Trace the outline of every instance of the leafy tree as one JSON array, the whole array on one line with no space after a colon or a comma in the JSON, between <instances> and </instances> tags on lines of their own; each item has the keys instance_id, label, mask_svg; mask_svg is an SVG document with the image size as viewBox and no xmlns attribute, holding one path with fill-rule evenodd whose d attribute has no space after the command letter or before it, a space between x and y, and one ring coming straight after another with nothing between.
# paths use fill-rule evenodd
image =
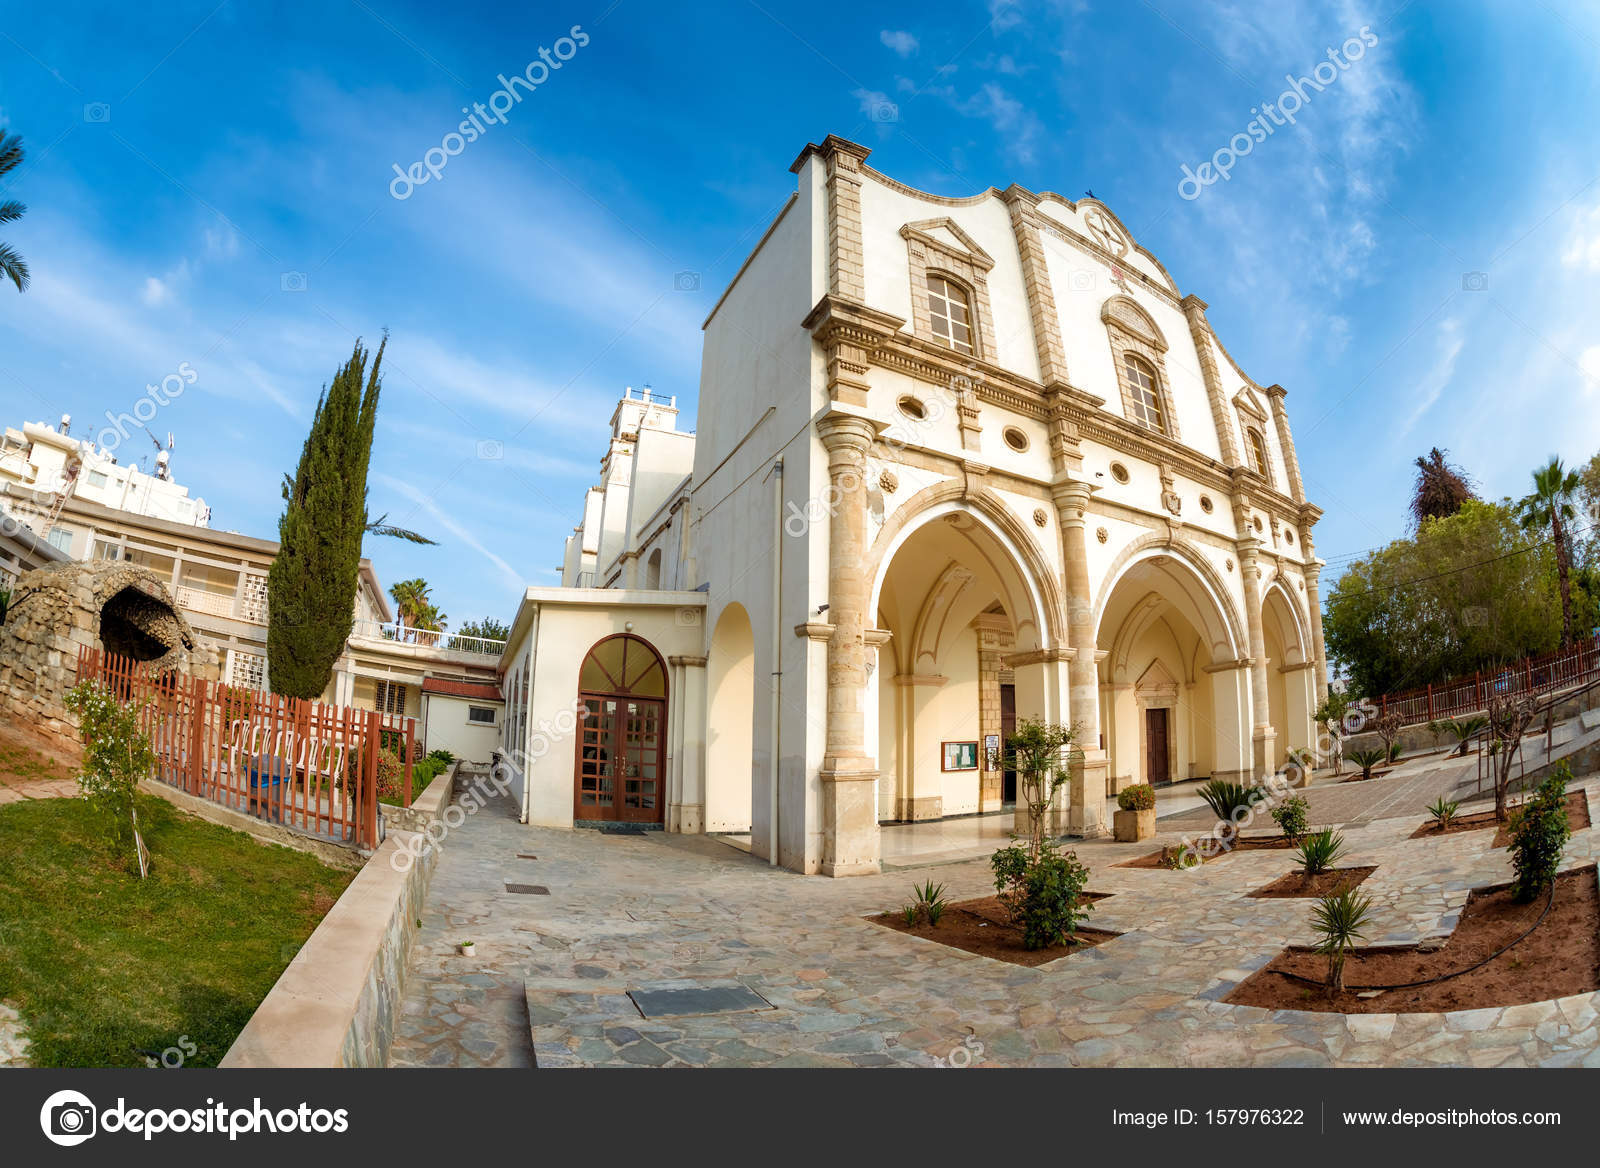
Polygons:
<instances>
[{"instance_id":1,"label":"leafy tree","mask_svg":"<svg viewBox=\"0 0 1600 1168\"><path fill-rule=\"evenodd\" d=\"M115 843L132 841L141 877L147 876L147 852L139 827L138 810L143 797L138 790L140 781L154 774L157 761L149 737L140 725L140 708L120 702L109 689L98 682L84 681L75 686L65 697L66 707L78 717L84 746L83 768L77 779L83 796L101 820L107 836Z\"/></svg>"},{"instance_id":2,"label":"leafy tree","mask_svg":"<svg viewBox=\"0 0 1600 1168\"><path fill-rule=\"evenodd\" d=\"M369 527L366 483L380 389L380 372L386 337L367 370L368 352L357 340L352 355L322 392L294 475L284 480L286 507L279 526L280 549L269 572L268 674L273 691L290 697L315 698L322 694L353 627L362 539Z\"/></svg>"},{"instance_id":3,"label":"leafy tree","mask_svg":"<svg viewBox=\"0 0 1600 1168\"><path fill-rule=\"evenodd\" d=\"M1571 527L1578 517L1575 501L1582 486L1580 475L1566 469L1558 457L1552 456L1548 464L1533 471L1534 490L1517 503L1517 514L1525 532L1538 533L1548 526L1554 546L1561 602L1562 620L1561 646L1565 647L1573 643L1573 616L1570 575L1572 566Z\"/></svg>"},{"instance_id":4,"label":"leafy tree","mask_svg":"<svg viewBox=\"0 0 1600 1168\"><path fill-rule=\"evenodd\" d=\"M1329 652L1348 668L1353 691L1378 695L1441 680L1557 648L1561 638L1558 574L1553 545L1527 537L1509 501L1495 504L1469 499L1453 517L1425 520L1414 536L1401 539L1352 563L1329 592L1324 627ZM1594 598L1575 595L1573 604L1592 619Z\"/></svg>"},{"instance_id":5,"label":"leafy tree","mask_svg":"<svg viewBox=\"0 0 1600 1168\"><path fill-rule=\"evenodd\" d=\"M1418 473L1410 506L1414 529L1419 528L1427 518L1447 518L1456 514L1465 502L1477 497L1464 473L1446 462L1444 451L1434 446L1427 457L1416 458Z\"/></svg>"},{"instance_id":6,"label":"leafy tree","mask_svg":"<svg viewBox=\"0 0 1600 1168\"><path fill-rule=\"evenodd\" d=\"M30 280L30 270L24 258L7 244L0 242L0 279L8 279L14 283L19 293L26 290ZM0 132L0 178L14 169L22 162L24 154L21 137ZM0 204L0 226L17 221L26 212L26 205L13 199Z\"/></svg>"},{"instance_id":7,"label":"leafy tree","mask_svg":"<svg viewBox=\"0 0 1600 1168\"><path fill-rule=\"evenodd\" d=\"M474 638L491 641L509 642L510 626L492 617L486 617L479 621L467 622L458 628L452 638L450 648L463 647L456 643L465 638Z\"/></svg>"},{"instance_id":8,"label":"leafy tree","mask_svg":"<svg viewBox=\"0 0 1600 1168\"><path fill-rule=\"evenodd\" d=\"M996 769L1016 771L1018 799L1028 807L1030 832L1028 851L1030 857L1039 858L1044 839L1046 817L1058 791L1070 781L1070 749L1076 741L1076 728L1028 719L1018 723L1014 732L1006 741L1004 751Z\"/></svg>"}]
</instances>

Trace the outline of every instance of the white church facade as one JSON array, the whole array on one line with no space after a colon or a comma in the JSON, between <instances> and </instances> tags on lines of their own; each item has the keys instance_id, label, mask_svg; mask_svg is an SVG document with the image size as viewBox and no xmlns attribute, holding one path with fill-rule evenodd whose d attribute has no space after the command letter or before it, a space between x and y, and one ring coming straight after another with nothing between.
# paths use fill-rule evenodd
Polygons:
<instances>
[{"instance_id":1,"label":"white church facade","mask_svg":"<svg viewBox=\"0 0 1600 1168\"><path fill-rule=\"evenodd\" d=\"M628 393L613 416L611 443L565 553L562 587L528 589L501 662L507 706L504 758L524 773L524 819L552 826L621 822L684 832L749 832L752 851L796 871L841 876L878 871L881 824L997 811L1014 799L1013 778L992 766L991 749L1022 718L1074 724L1082 754L1053 826L1086 837L1106 831L1106 798L1131 783L1260 777L1312 742L1312 715L1327 685L1312 529L1321 511L1306 499L1281 386L1258 384L1239 369L1208 325L1205 302L1186 293L1102 203L1011 187L957 200L913 190L866 166L868 149L832 135L793 163L798 188L706 319L696 432L680 431L675 399Z\"/></svg>"}]
</instances>

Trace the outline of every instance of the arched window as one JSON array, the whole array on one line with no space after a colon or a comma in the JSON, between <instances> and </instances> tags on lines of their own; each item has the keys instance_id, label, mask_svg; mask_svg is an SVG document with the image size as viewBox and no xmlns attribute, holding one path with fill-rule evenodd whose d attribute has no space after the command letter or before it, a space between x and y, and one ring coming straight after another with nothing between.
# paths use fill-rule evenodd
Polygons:
<instances>
[{"instance_id":1,"label":"arched window","mask_svg":"<svg viewBox=\"0 0 1600 1168\"><path fill-rule=\"evenodd\" d=\"M1247 431L1254 468L1258 474L1265 478L1270 478L1264 441L1260 431L1251 426Z\"/></svg>"},{"instance_id":2,"label":"arched window","mask_svg":"<svg viewBox=\"0 0 1600 1168\"><path fill-rule=\"evenodd\" d=\"M930 273L927 278L930 325L933 336L959 353L975 355L971 308L966 291L959 285L941 275Z\"/></svg>"},{"instance_id":3,"label":"arched window","mask_svg":"<svg viewBox=\"0 0 1600 1168\"><path fill-rule=\"evenodd\" d=\"M646 564L644 588L648 590L659 590L661 585L662 555L661 548L656 548L651 554Z\"/></svg>"},{"instance_id":4,"label":"arched window","mask_svg":"<svg viewBox=\"0 0 1600 1168\"><path fill-rule=\"evenodd\" d=\"M582 693L602 695L623 694L630 696L661 699L666 697L666 675L661 659L647 642L633 635L619 634L604 638L591 649L580 670L579 688Z\"/></svg>"},{"instance_id":5,"label":"arched window","mask_svg":"<svg viewBox=\"0 0 1600 1168\"><path fill-rule=\"evenodd\" d=\"M1158 432L1165 433L1166 429L1156 372L1152 366L1142 358L1126 351L1123 355L1123 371L1128 383L1130 404L1134 421Z\"/></svg>"}]
</instances>

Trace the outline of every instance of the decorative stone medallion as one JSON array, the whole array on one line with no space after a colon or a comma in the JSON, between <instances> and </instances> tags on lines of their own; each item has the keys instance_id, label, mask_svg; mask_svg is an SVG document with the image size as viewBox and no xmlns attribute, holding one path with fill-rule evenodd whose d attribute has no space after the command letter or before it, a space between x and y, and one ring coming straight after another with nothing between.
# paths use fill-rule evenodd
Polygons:
<instances>
[{"instance_id":1,"label":"decorative stone medallion","mask_svg":"<svg viewBox=\"0 0 1600 1168\"><path fill-rule=\"evenodd\" d=\"M898 478L891 470L885 469L879 477L879 485L882 491L887 494L893 494L898 488Z\"/></svg>"},{"instance_id":2,"label":"decorative stone medallion","mask_svg":"<svg viewBox=\"0 0 1600 1168\"><path fill-rule=\"evenodd\" d=\"M1046 526L1048 521L1048 517L1045 511L1041 508L1036 508L1033 512L1032 517L1035 524L1040 527Z\"/></svg>"},{"instance_id":3,"label":"decorative stone medallion","mask_svg":"<svg viewBox=\"0 0 1600 1168\"><path fill-rule=\"evenodd\" d=\"M1108 541L1109 535L1107 528L1103 526L1099 526L1096 531L1096 537L1099 543L1104 544Z\"/></svg>"}]
</instances>

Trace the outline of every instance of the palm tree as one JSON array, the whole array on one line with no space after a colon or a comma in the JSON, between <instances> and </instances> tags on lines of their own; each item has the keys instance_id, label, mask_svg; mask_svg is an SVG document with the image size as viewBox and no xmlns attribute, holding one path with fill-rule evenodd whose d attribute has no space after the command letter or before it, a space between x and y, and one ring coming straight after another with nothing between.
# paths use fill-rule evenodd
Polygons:
<instances>
[{"instance_id":1,"label":"palm tree","mask_svg":"<svg viewBox=\"0 0 1600 1168\"><path fill-rule=\"evenodd\" d=\"M430 602L425 604L418 612L415 618L415 638L426 645L437 645L441 634L445 631L449 617Z\"/></svg>"},{"instance_id":2,"label":"palm tree","mask_svg":"<svg viewBox=\"0 0 1600 1168\"><path fill-rule=\"evenodd\" d=\"M1426 518L1447 518L1456 514L1465 502L1476 497L1469 481L1463 472L1447 463L1445 457L1446 452L1434 447L1427 456L1415 459L1418 474L1410 507L1413 523L1419 529Z\"/></svg>"},{"instance_id":3,"label":"palm tree","mask_svg":"<svg viewBox=\"0 0 1600 1168\"><path fill-rule=\"evenodd\" d=\"M19 293L26 290L30 279L29 267L23 257L7 244L0 242L0 279L9 279L15 284ZM0 132L0 177L19 166L23 158L22 139L16 135ZM0 203L0 226L19 220L26 210L25 204L13 200Z\"/></svg>"},{"instance_id":4,"label":"palm tree","mask_svg":"<svg viewBox=\"0 0 1600 1168\"><path fill-rule=\"evenodd\" d=\"M1571 595L1569 574L1571 563L1570 536L1567 525L1576 520L1578 513L1574 501L1582 485L1580 475L1566 469L1559 457L1552 456L1548 464L1533 471L1534 491L1516 504L1518 517L1525 532L1537 532L1548 525L1555 546L1562 611L1562 647L1568 647L1573 640Z\"/></svg>"},{"instance_id":5,"label":"palm tree","mask_svg":"<svg viewBox=\"0 0 1600 1168\"><path fill-rule=\"evenodd\" d=\"M420 627L421 619L426 611L432 608L427 581L421 578L414 578L395 582L390 589L390 594L396 605L398 617L404 627L413 630Z\"/></svg>"}]
</instances>

